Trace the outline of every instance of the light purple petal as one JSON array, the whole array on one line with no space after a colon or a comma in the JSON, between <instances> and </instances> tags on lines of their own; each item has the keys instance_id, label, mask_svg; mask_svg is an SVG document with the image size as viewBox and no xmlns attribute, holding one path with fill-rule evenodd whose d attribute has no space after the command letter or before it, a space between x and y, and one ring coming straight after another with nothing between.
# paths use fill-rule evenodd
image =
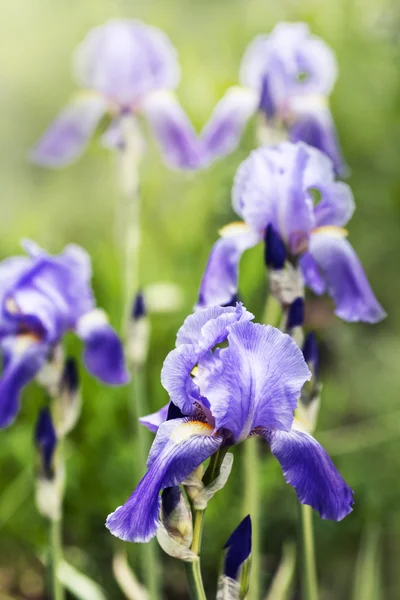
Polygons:
<instances>
[{"instance_id":1,"label":"light purple petal","mask_svg":"<svg viewBox=\"0 0 400 600\"><path fill-rule=\"evenodd\" d=\"M215 420L216 429L225 428L232 432L235 442L245 439L253 429L259 428L290 430L293 420L293 414L304 383L311 378L311 374L304 360L303 355L291 337L272 327L248 322L233 323L229 328L228 347L219 351L220 365L208 380L206 389L201 389L202 394L209 400L211 412Z\"/></svg>"},{"instance_id":2,"label":"light purple petal","mask_svg":"<svg viewBox=\"0 0 400 600\"><path fill-rule=\"evenodd\" d=\"M169 407L169 403L168 403L157 411L146 416L140 417L139 420L140 424L144 426L153 433L157 432L161 424L166 421Z\"/></svg>"},{"instance_id":3,"label":"light purple petal","mask_svg":"<svg viewBox=\"0 0 400 600\"><path fill-rule=\"evenodd\" d=\"M194 128L186 114L173 93L166 91L159 91L147 96L142 106L143 113L148 121L161 151L164 160L167 165L173 168L193 170L202 166L203 160L202 146Z\"/></svg>"},{"instance_id":4,"label":"light purple petal","mask_svg":"<svg viewBox=\"0 0 400 600\"><path fill-rule=\"evenodd\" d=\"M20 405L20 395L23 387L29 383L36 375L45 362L49 348L47 344L41 343L31 335L21 335L4 338L1 344L3 355L3 372L0 381L0 428L6 427L12 424L18 413Z\"/></svg>"},{"instance_id":5,"label":"light purple petal","mask_svg":"<svg viewBox=\"0 0 400 600\"><path fill-rule=\"evenodd\" d=\"M78 336L85 342L84 359L85 365L90 373L105 383L113 385L123 385L129 381L129 376L126 370L122 344L119 338L107 321L105 314L100 310L96 309L80 317L76 329Z\"/></svg>"},{"instance_id":6,"label":"light purple petal","mask_svg":"<svg viewBox=\"0 0 400 600\"><path fill-rule=\"evenodd\" d=\"M147 472L127 502L108 517L106 525L113 535L126 541L135 542L147 542L155 535L159 524L158 517L160 505L160 499L159 492L164 488L178 485L203 462L218 450L222 442L222 437L212 435L212 428L204 422L191 422L184 419L176 419L162 424L158 431L149 456Z\"/></svg>"},{"instance_id":7,"label":"light purple petal","mask_svg":"<svg viewBox=\"0 0 400 600\"><path fill-rule=\"evenodd\" d=\"M350 243L342 235L322 229L311 234L309 250L322 272L327 283L328 290L336 305L336 315L347 321L363 321L371 323L375 323L383 319L386 314L373 293L360 262Z\"/></svg>"},{"instance_id":8,"label":"light purple petal","mask_svg":"<svg viewBox=\"0 0 400 600\"><path fill-rule=\"evenodd\" d=\"M258 107L259 99L257 93L250 89L238 87L232 87L227 91L223 97L217 104L212 114L210 119L203 129L201 136L204 148L207 163L230 153L238 146L244 129L248 121L256 111Z\"/></svg>"},{"instance_id":9,"label":"light purple petal","mask_svg":"<svg viewBox=\"0 0 400 600\"><path fill-rule=\"evenodd\" d=\"M124 20L110 20L103 25L92 29L78 48L75 57L75 71L77 79L83 87L95 90L109 99L113 100L121 107L134 107L146 94L159 89L174 89L179 82L180 74L176 51L167 37L161 30L138 21Z\"/></svg>"},{"instance_id":10,"label":"light purple petal","mask_svg":"<svg viewBox=\"0 0 400 600\"><path fill-rule=\"evenodd\" d=\"M317 227L334 225L340 227L344 226L350 220L355 208L354 198L350 188L346 183L340 182L336 182L328 187L321 184L318 188L321 193L321 200L315 207L314 212L317 223Z\"/></svg>"},{"instance_id":11,"label":"light purple petal","mask_svg":"<svg viewBox=\"0 0 400 600\"><path fill-rule=\"evenodd\" d=\"M326 290L326 284L324 279L316 262L313 257L309 252L306 252L300 257L299 262L300 268L306 284L314 293L319 295L323 294Z\"/></svg>"},{"instance_id":12,"label":"light purple petal","mask_svg":"<svg viewBox=\"0 0 400 600\"><path fill-rule=\"evenodd\" d=\"M238 231L234 235L224 236L215 243L211 251L200 286L198 305L200 307L204 307L216 305L227 305L235 298L238 290L239 264L243 252L257 244L261 238L257 233L238 227ZM235 227L235 223L231 227Z\"/></svg>"},{"instance_id":13,"label":"light purple petal","mask_svg":"<svg viewBox=\"0 0 400 600\"><path fill-rule=\"evenodd\" d=\"M54 168L63 167L71 163L79 157L85 149L89 140L106 110L106 102L100 97L89 95L83 95L78 97L63 110L43 135L32 150L30 154L31 161L41 166Z\"/></svg>"},{"instance_id":14,"label":"light purple petal","mask_svg":"<svg viewBox=\"0 0 400 600\"><path fill-rule=\"evenodd\" d=\"M318 442L310 435L299 431L293 430L289 432L277 431L266 432L265 436L270 445L272 452L281 464L286 481L294 487L300 502L309 505L318 512L322 518L336 521L340 521L352 511L353 497L352 491L342 478L326 452Z\"/></svg>"}]
</instances>

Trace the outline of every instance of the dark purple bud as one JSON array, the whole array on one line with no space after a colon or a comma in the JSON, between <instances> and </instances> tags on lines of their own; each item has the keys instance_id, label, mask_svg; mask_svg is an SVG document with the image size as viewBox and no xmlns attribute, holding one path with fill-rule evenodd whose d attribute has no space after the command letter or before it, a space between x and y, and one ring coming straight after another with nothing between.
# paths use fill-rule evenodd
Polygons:
<instances>
[{"instance_id":1,"label":"dark purple bud","mask_svg":"<svg viewBox=\"0 0 400 600\"><path fill-rule=\"evenodd\" d=\"M298 296L290 306L288 310L287 319L287 330L289 331L304 324L304 299Z\"/></svg>"},{"instance_id":2,"label":"dark purple bud","mask_svg":"<svg viewBox=\"0 0 400 600\"><path fill-rule=\"evenodd\" d=\"M272 226L273 225L268 225L266 231L264 240L265 242L265 263L268 267L276 270L280 270L284 268L287 253L283 242L279 235L276 231Z\"/></svg>"},{"instance_id":3,"label":"dark purple bud","mask_svg":"<svg viewBox=\"0 0 400 600\"><path fill-rule=\"evenodd\" d=\"M319 356L318 345L315 333L313 332L309 332L306 337L304 341L302 350L304 358L311 371L313 372L314 377L319 378Z\"/></svg>"},{"instance_id":4,"label":"dark purple bud","mask_svg":"<svg viewBox=\"0 0 400 600\"><path fill-rule=\"evenodd\" d=\"M146 315L146 307L143 294L140 290L136 296L133 302L132 311L132 318L135 322L136 321L140 319Z\"/></svg>"},{"instance_id":5,"label":"dark purple bud","mask_svg":"<svg viewBox=\"0 0 400 600\"><path fill-rule=\"evenodd\" d=\"M78 391L80 385L79 372L76 360L72 357L68 357L65 361L64 368L61 381L61 390L66 393L72 396Z\"/></svg>"},{"instance_id":6,"label":"dark purple bud","mask_svg":"<svg viewBox=\"0 0 400 600\"><path fill-rule=\"evenodd\" d=\"M228 577L237 580L240 568L249 557L251 553L252 534L251 519L249 514L242 521L229 538L224 547L227 551L225 556L224 567L224 574Z\"/></svg>"},{"instance_id":7,"label":"dark purple bud","mask_svg":"<svg viewBox=\"0 0 400 600\"><path fill-rule=\"evenodd\" d=\"M162 491L161 498L162 508L163 514L167 517L172 514L179 504L181 500L182 493L179 486L170 487L166 488Z\"/></svg>"},{"instance_id":8,"label":"dark purple bud","mask_svg":"<svg viewBox=\"0 0 400 600\"><path fill-rule=\"evenodd\" d=\"M45 478L50 480L54 478L53 459L57 443L57 437L50 411L47 407L40 410L36 425L35 434L35 443L38 448L40 455L40 468Z\"/></svg>"}]
</instances>

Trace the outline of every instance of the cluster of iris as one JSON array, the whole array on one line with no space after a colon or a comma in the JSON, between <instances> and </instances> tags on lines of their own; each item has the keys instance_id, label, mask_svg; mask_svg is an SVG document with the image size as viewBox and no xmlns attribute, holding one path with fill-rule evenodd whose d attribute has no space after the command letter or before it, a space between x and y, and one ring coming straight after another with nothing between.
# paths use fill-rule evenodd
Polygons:
<instances>
[{"instance_id":1,"label":"cluster of iris","mask_svg":"<svg viewBox=\"0 0 400 600\"><path fill-rule=\"evenodd\" d=\"M246 50L240 70L240 85L229 89L198 136L174 94L180 76L175 49L161 31L136 21L113 21L91 31L76 52L75 73L83 89L61 113L31 152L32 161L50 167L63 167L80 156L101 121L106 123L101 143L119 153L125 149L123 126L128 117L134 125L139 148L145 148L140 117L146 118L168 166L181 169L201 169L235 149L248 120L257 113L257 130L260 146L239 166L232 189L233 209L244 221L224 227L211 252L201 284L196 308L177 333L176 348L166 357L160 379L170 398L168 405L140 421L156 434L147 462L147 472L127 502L107 517L107 528L117 537L132 542L146 542L162 530L173 490L184 484L189 491L193 486L193 475L205 461L256 435L265 439L282 468L286 481L293 486L301 503L311 505L324 519L341 520L352 510L353 494L320 444L294 415L305 382L311 379L310 338L301 351L292 329L303 324L305 285L317 294L330 293L338 316L348 321L376 322L385 317L343 228L352 216L355 204L349 186L336 178L346 173L327 99L338 75L333 51L304 24L280 23L270 35L257 37ZM21 389L53 363L66 332L72 330L85 342L84 361L89 371L107 384L124 384L128 381L122 345L103 312L95 308L90 285L90 260L83 249L70 245L59 256L51 256L32 242L23 243L28 256L6 259L0 266L2 377L0 381L0 427L9 426L17 415ZM263 242L271 292L287 315L282 330L257 323L238 299L239 262L244 250ZM250 521L246 518L228 544L225 575L234 581L239 567L249 555ZM50 419L42 414L37 437L49 467L55 442ZM232 550L239 538L240 557Z\"/></svg>"}]
</instances>

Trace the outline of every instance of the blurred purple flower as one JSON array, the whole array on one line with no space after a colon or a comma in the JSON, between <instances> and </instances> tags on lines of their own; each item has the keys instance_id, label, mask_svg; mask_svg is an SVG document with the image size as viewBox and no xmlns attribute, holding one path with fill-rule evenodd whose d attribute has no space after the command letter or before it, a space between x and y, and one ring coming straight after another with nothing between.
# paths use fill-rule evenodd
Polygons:
<instances>
[{"instance_id":1,"label":"blurred purple flower","mask_svg":"<svg viewBox=\"0 0 400 600\"><path fill-rule=\"evenodd\" d=\"M173 403L185 417L171 418L159 426L147 463L148 471L126 503L107 518L107 526L114 535L126 541L145 542L155 535L159 522L160 492L163 488L179 485L203 462L222 447L240 443L252 435L260 435L268 441L272 452L280 462L286 479L295 489L301 502L309 504L318 511L323 518L341 520L351 511L352 493L339 474L323 448L309 435L293 428L293 414L304 382L311 376L300 350L289 336L272 327L250 323L253 316L239 303L235 307L214 307L198 311L187 318L177 335L176 347L166 358L162 371L161 380ZM229 346L222 348L216 347L226 341Z\"/></svg>"},{"instance_id":2,"label":"blurred purple flower","mask_svg":"<svg viewBox=\"0 0 400 600\"><path fill-rule=\"evenodd\" d=\"M134 118L141 114L145 116L157 140L166 163L175 168L194 169L200 164L200 142L187 116L179 104L173 92L179 83L180 73L176 52L166 35L160 30L137 21L113 20L90 31L76 51L74 65L74 71L77 81L84 91L80 94L63 110L33 149L31 156L32 162L49 167L61 167L69 164L80 156L104 115L109 114L113 119L103 137L103 142L106 147L119 148L123 142L123 118L130 114Z\"/></svg>"},{"instance_id":3,"label":"blurred purple flower","mask_svg":"<svg viewBox=\"0 0 400 600\"><path fill-rule=\"evenodd\" d=\"M335 181L332 161L321 152L301 142L296 144L286 142L274 147L265 147L255 150L240 166L236 175L232 193L233 209L244 219L244 223L234 223L221 230L222 236L212 249L201 284L199 296L199 306L224 305L237 293L239 262L244 251L265 239L272 244L267 260L282 261L284 257L278 237L282 240L290 257L299 264L305 284L318 294L328 291L335 303L337 315L346 321L362 321L374 323L384 318L385 313L373 294L360 262L352 247L346 239L347 232L342 228L352 216L354 209L354 201L350 187L342 182Z\"/></svg>"},{"instance_id":4,"label":"blurred purple flower","mask_svg":"<svg viewBox=\"0 0 400 600\"><path fill-rule=\"evenodd\" d=\"M105 383L119 385L127 382L128 376L125 369L122 346L116 334L108 323L106 314L96 308L90 284L91 274L90 258L80 246L68 245L62 254L52 257L31 241L23 244L28 256L19 256L7 259L0 263L0 345L3 355L3 372L0 382L0 427L6 427L13 422L18 412L21 389L33 379L51 358L66 331L74 330L85 343L84 360L88 370Z\"/></svg>"},{"instance_id":5,"label":"blurred purple flower","mask_svg":"<svg viewBox=\"0 0 400 600\"><path fill-rule=\"evenodd\" d=\"M308 25L304 23L283 23L277 25L270 35L260 35L251 42L244 55L240 70L240 82L242 87L231 87L217 105L209 122L204 129L202 135L206 150L208 162L233 151L238 144L243 130L247 122L254 113L258 112L265 116L267 124L279 132L283 127L287 132L290 142L303 141L325 152L333 162L337 173L343 174L346 170L341 153L334 124L327 100L337 78L337 63L334 53L324 41L310 33Z\"/></svg>"}]
</instances>

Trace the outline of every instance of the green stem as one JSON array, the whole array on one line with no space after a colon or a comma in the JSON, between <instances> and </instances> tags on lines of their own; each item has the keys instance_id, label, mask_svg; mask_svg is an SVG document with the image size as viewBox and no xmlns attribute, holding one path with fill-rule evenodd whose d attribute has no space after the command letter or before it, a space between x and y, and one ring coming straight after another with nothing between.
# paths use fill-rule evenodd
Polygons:
<instances>
[{"instance_id":1,"label":"green stem","mask_svg":"<svg viewBox=\"0 0 400 600\"><path fill-rule=\"evenodd\" d=\"M304 578L303 580L304 588L303 592L304 600L318 600L318 588L315 555L312 509L309 505L305 505L301 504L301 513L303 537L304 557Z\"/></svg>"},{"instance_id":2,"label":"green stem","mask_svg":"<svg viewBox=\"0 0 400 600\"><path fill-rule=\"evenodd\" d=\"M256 435L254 437L247 439L244 445L244 472L245 488L244 511L245 515L250 514L252 521L252 566L250 575L249 600L259 600L261 591L260 586L260 488L259 484L260 466L258 440Z\"/></svg>"},{"instance_id":3,"label":"green stem","mask_svg":"<svg viewBox=\"0 0 400 600\"><path fill-rule=\"evenodd\" d=\"M51 520L50 542L51 556L52 585L53 595L53 600L64 600L65 596L64 589L62 584L58 577L58 571L62 558L62 521L61 518Z\"/></svg>"}]
</instances>

